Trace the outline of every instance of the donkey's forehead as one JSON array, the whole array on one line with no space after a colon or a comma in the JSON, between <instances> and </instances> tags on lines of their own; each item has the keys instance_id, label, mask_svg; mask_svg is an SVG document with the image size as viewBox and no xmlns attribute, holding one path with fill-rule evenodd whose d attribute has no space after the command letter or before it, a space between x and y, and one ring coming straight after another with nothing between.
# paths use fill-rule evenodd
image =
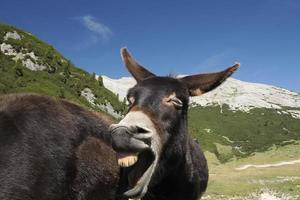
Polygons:
<instances>
[{"instance_id":1,"label":"donkey's forehead","mask_svg":"<svg viewBox=\"0 0 300 200\"><path fill-rule=\"evenodd\" d=\"M159 99L160 99L169 95L174 94L178 97L185 101L185 99L188 99L189 95L187 86L179 80L175 78L169 77L153 77L145 79L139 82L132 88L128 90L127 96L128 98L133 97L137 97L145 99L152 98L152 100Z\"/></svg>"},{"instance_id":2,"label":"donkey's forehead","mask_svg":"<svg viewBox=\"0 0 300 200\"><path fill-rule=\"evenodd\" d=\"M159 89L164 90L179 90L186 89L184 84L179 80L175 78L171 77L159 77L155 76L157 77L151 77L139 82L137 85L139 87L143 87Z\"/></svg>"},{"instance_id":3,"label":"donkey's forehead","mask_svg":"<svg viewBox=\"0 0 300 200\"><path fill-rule=\"evenodd\" d=\"M188 95L187 91L188 91L184 84L180 83L182 82L172 77L152 77L141 81L137 83L134 87L129 90L127 96L140 96L141 98L141 94L144 97L148 96L152 96L154 95L158 97L161 96L165 96L174 93L180 96L183 96Z\"/></svg>"}]
</instances>

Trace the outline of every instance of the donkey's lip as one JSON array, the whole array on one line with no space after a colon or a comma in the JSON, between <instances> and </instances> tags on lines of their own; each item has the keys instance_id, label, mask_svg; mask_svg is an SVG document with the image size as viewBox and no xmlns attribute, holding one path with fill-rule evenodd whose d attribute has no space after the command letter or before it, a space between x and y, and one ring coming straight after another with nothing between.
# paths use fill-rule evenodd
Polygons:
<instances>
[{"instance_id":1,"label":"donkey's lip","mask_svg":"<svg viewBox=\"0 0 300 200\"><path fill-rule=\"evenodd\" d=\"M124 193L125 196L129 198L140 199L145 195L148 189L148 184L146 184L147 180L147 179L151 179L151 174L152 168L156 167L152 163L149 167L138 181L134 187Z\"/></svg>"},{"instance_id":2,"label":"donkey's lip","mask_svg":"<svg viewBox=\"0 0 300 200\"><path fill-rule=\"evenodd\" d=\"M134 199L138 198L142 198L145 194L147 192L149 181L151 178L153 171L153 170L156 166L154 162L156 156L154 152L150 150L146 150L148 151L141 152L138 156L138 161L132 166L127 168L128 186L130 189L125 192L124 195L129 198L134 198Z\"/></svg>"}]
</instances>

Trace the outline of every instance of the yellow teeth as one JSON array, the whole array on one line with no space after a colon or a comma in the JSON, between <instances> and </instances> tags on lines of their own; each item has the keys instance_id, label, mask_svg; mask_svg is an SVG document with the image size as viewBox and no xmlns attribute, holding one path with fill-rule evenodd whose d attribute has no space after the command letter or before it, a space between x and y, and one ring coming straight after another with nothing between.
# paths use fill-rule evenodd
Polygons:
<instances>
[{"instance_id":1,"label":"yellow teeth","mask_svg":"<svg viewBox=\"0 0 300 200\"><path fill-rule=\"evenodd\" d=\"M122 167L129 167L133 165L137 162L138 158L137 155L132 155L124 157L118 159L118 165Z\"/></svg>"}]
</instances>

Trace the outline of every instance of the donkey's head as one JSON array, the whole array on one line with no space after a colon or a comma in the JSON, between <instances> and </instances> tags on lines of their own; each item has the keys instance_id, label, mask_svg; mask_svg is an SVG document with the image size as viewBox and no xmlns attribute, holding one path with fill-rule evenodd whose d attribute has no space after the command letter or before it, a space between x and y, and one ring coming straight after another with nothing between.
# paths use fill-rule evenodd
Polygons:
<instances>
[{"instance_id":1,"label":"donkey's head","mask_svg":"<svg viewBox=\"0 0 300 200\"><path fill-rule=\"evenodd\" d=\"M124 47L121 51L122 58L127 68L138 83L128 91L127 97L129 104L129 110L126 116L117 124L112 124L111 129L113 140L113 147L118 153L118 162L120 166L126 168L127 173L129 190L124 194L128 197L133 198L140 198L147 192L147 188L156 169L160 158L165 150L164 146L170 141L175 138L184 138L184 134L188 134L186 130L188 105L190 96L197 96L205 93L217 87L239 67L239 63L223 71L215 73L194 75L181 78L165 77L159 77L149 71L137 63Z\"/></svg>"}]
</instances>

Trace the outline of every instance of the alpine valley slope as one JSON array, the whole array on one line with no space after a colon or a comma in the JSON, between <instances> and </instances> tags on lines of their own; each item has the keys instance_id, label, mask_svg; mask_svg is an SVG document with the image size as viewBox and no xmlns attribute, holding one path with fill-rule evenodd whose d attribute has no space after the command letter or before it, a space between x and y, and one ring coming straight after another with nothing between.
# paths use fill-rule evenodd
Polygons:
<instances>
[{"instance_id":1,"label":"alpine valley slope","mask_svg":"<svg viewBox=\"0 0 300 200\"><path fill-rule=\"evenodd\" d=\"M191 133L199 142L204 150L210 151L216 155L221 162L226 162L236 157L246 157L258 151L265 151L274 145L282 146L295 143L300 139L300 94L281 88L265 84L251 83L238 80L230 77L226 82L216 89L208 93L198 97L191 97L189 115L189 129ZM103 83L106 88L118 95L120 101L124 101L127 90L135 84L134 78L125 77L118 79L112 79L106 76L102 76Z\"/></svg>"}]
</instances>

